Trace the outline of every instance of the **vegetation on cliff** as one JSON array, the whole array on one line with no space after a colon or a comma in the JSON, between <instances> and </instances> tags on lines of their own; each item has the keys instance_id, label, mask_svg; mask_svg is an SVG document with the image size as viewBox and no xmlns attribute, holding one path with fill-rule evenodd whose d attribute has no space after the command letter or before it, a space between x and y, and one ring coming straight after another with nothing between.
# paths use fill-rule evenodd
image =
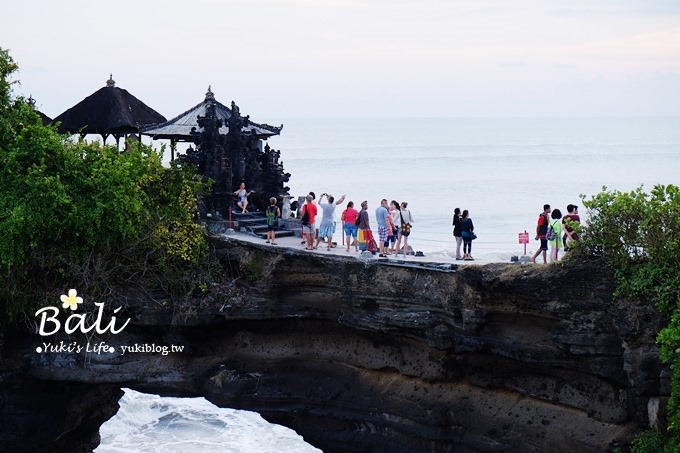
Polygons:
<instances>
[{"instance_id":1,"label":"vegetation on cliff","mask_svg":"<svg viewBox=\"0 0 680 453\"><path fill-rule=\"evenodd\" d=\"M0 206L0 270L3 276L0 291L0 325L10 321L20 313L31 312L38 305L53 303L70 288L76 287L81 294L106 295L112 284L143 278L164 289L182 287L187 277L186 267L201 260L206 250L204 234L196 223L197 200L205 184L191 170L174 166L166 169L161 163L161 153L134 141L125 152L97 143L73 142L70 138L57 133L55 127L43 125L39 116L25 99L13 96L11 77L17 67L8 52L0 48Z\"/></svg>"},{"instance_id":2,"label":"vegetation on cliff","mask_svg":"<svg viewBox=\"0 0 680 453\"><path fill-rule=\"evenodd\" d=\"M668 316L668 325L659 331L657 339L662 360L670 364L672 372L672 387L668 410L668 426L666 451L680 451L680 219L680 188L673 185L657 185L648 194L641 188L625 193L606 189L589 200L584 199L584 204L589 210L587 226L584 230L584 244L586 252L603 256L616 275L617 287L616 297L629 300L650 301Z\"/></svg>"}]
</instances>

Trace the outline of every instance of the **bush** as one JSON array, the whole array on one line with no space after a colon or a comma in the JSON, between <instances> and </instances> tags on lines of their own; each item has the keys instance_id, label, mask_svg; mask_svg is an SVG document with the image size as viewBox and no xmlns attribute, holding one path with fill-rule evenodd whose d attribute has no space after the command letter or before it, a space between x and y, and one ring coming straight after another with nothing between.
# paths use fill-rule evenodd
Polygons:
<instances>
[{"instance_id":1,"label":"bush","mask_svg":"<svg viewBox=\"0 0 680 453\"><path fill-rule=\"evenodd\" d=\"M664 439L660 432L654 431L647 431L643 433L633 441L630 449L631 453L659 453L664 451Z\"/></svg>"},{"instance_id":2,"label":"bush","mask_svg":"<svg viewBox=\"0 0 680 453\"><path fill-rule=\"evenodd\" d=\"M588 253L603 256L614 272L617 283L616 297L653 303L668 316L669 323L658 333L657 340L660 347L660 356L663 361L669 363L672 371L672 386L668 409L669 430L670 438L667 447L674 451L680 446L680 271L680 189L673 185L657 185L647 194L640 188L627 193L604 191L588 200L583 200L588 212L588 222L583 235L583 249Z\"/></svg>"},{"instance_id":3,"label":"bush","mask_svg":"<svg viewBox=\"0 0 680 453\"><path fill-rule=\"evenodd\" d=\"M159 286L177 285L185 267L197 264L204 256L206 245L203 233L195 221L198 198L205 186L191 168L163 167L160 152L135 142L128 151L121 152L115 147L71 141L51 127L44 126L36 112L21 98L11 98L9 77L16 68L8 54L0 48L0 218L0 270L2 277L0 321L9 322L19 313L32 311L38 305L58 300L58 295L77 284L80 293L105 293L112 283L153 276Z\"/></svg>"}]
</instances>

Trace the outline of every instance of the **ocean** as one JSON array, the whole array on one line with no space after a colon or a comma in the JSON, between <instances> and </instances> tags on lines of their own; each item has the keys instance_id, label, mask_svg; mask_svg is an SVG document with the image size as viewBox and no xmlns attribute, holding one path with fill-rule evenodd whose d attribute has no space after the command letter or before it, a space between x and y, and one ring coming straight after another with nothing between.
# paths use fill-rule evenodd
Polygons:
<instances>
[{"instance_id":1,"label":"ocean","mask_svg":"<svg viewBox=\"0 0 680 453\"><path fill-rule=\"evenodd\" d=\"M344 194L357 205L363 200L368 200L371 216L381 199L407 201L415 220L409 240L414 249L423 251L432 258L455 256L451 222L454 208L468 209L478 238L473 244L473 255L486 261L508 262L511 256L524 254L517 235L527 230L530 234L529 254L537 244L533 239L537 219L545 202L565 213L567 204L579 204L581 216L586 214L579 195L593 196L603 188L629 191L641 185L650 190L655 184L680 184L680 118L465 119L293 119L285 121L281 136L270 139L270 146L281 151L285 169L292 174L289 185L291 195L298 196L313 191L317 194L325 192L338 196Z\"/></svg>"},{"instance_id":2,"label":"ocean","mask_svg":"<svg viewBox=\"0 0 680 453\"><path fill-rule=\"evenodd\" d=\"M537 244L533 239L537 217L546 202L566 213L566 204L576 204L587 222L587 211L582 208L581 194L589 198L606 186L608 190L629 191L642 185L647 191L657 184L680 184L680 118L578 118L442 119L264 119L252 117L254 121L284 126L281 135L269 139L270 147L280 150L284 168L292 175L288 185L294 198L311 192L344 195L357 204L367 199L372 218L381 198L407 202L415 220L409 241L412 246L432 259L455 256L451 222L454 208L469 209L478 238L473 244L472 255L486 261L509 262L511 256L524 254L523 246L518 243L518 233L528 231L531 240L526 253L532 254ZM285 452L318 452L291 430L270 424L251 412L217 408L201 398L182 399L157 397L126 390L119 413L101 427L102 442L96 453L148 452L195 453L222 451L233 453Z\"/></svg>"}]
</instances>

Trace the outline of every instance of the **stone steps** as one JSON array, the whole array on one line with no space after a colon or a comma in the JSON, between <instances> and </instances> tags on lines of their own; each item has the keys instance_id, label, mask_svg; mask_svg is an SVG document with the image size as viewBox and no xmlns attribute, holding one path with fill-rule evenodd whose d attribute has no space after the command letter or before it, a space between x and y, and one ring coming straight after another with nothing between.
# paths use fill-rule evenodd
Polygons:
<instances>
[{"instance_id":1,"label":"stone steps","mask_svg":"<svg viewBox=\"0 0 680 453\"><path fill-rule=\"evenodd\" d=\"M242 231L247 231L263 239L266 239L268 228L265 214L261 212L251 212L243 214L239 212L233 212L232 217L234 222L237 222L238 228ZM295 236L295 231L282 227L278 227L275 229L276 237L288 237Z\"/></svg>"}]
</instances>

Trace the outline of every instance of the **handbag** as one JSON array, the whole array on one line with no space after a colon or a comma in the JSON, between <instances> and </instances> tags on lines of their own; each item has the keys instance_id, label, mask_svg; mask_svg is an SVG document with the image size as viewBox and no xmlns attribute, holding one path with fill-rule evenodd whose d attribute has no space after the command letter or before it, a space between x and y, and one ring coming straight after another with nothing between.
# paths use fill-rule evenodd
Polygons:
<instances>
[{"instance_id":1,"label":"handbag","mask_svg":"<svg viewBox=\"0 0 680 453\"><path fill-rule=\"evenodd\" d=\"M470 231L470 240L474 240L477 239L477 235L472 231Z\"/></svg>"},{"instance_id":2,"label":"handbag","mask_svg":"<svg viewBox=\"0 0 680 453\"><path fill-rule=\"evenodd\" d=\"M404 219L402 214L400 210L401 226L401 232L406 235L410 234L410 232L411 224L410 223L406 223L405 224Z\"/></svg>"}]
</instances>

